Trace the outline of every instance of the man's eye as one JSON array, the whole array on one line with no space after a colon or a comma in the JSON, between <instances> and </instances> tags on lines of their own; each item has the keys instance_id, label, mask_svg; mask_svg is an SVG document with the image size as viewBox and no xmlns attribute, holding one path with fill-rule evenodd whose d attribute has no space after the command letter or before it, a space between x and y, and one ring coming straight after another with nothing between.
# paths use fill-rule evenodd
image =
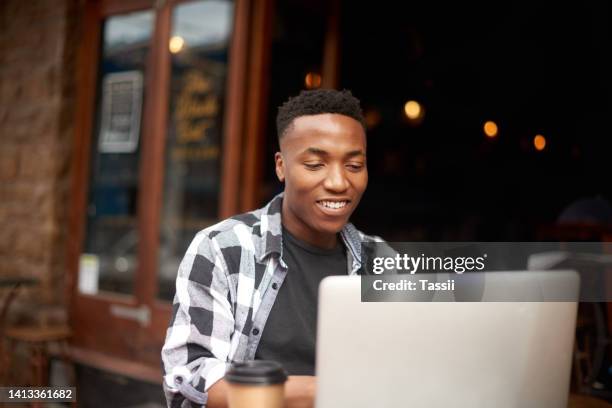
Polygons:
<instances>
[{"instance_id":1,"label":"man's eye","mask_svg":"<svg viewBox=\"0 0 612 408\"><path fill-rule=\"evenodd\" d=\"M304 163L304 164L308 169L313 170L317 169L323 166L323 164L321 163Z\"/></svg>"},{"instance_id":2,"label":"man's eye","mask_svg":"<svg viewBox=\"0 0 612 408\"><path fill-rule=\"evenodd\" d=\"M355 163L350 163L346 165L350 170L357 171L362 169L363 168L363 164Z\"/></svg>"}]
</instances>

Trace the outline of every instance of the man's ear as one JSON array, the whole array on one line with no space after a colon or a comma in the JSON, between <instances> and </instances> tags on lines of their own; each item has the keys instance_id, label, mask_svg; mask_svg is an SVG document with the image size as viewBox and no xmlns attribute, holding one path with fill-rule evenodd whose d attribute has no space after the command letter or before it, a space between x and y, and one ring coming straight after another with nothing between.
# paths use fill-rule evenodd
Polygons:
<instances>
[{"instance_id":1,"label":"man's ear","mask_svg":"<svg viewBox=\"0 0 612 408\"><path fill-rule=\"evenodd\" d=\"M275 155L275 168L276 174L280 182L284 182L285 180L284 167L284 163L283 158L281 152L276 152Z\"/></svg>"}]
</instances>

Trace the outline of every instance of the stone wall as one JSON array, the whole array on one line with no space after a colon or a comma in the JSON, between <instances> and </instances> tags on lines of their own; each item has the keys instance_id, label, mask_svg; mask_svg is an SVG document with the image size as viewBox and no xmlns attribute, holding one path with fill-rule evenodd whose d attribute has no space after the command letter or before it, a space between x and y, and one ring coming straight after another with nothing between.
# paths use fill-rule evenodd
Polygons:
<instances>
[{"instance_id":1,"label":"stone wall","mask_svg":"<svg viewBox=\"0 0 612 408\"><path fill-rule=\"evenodd\" d=\"M28 305L54 306L65 311L64 286L66 270L65 261L71 176L70 170L73 142L76 56L79 36L82 2L75 0L5 0L0 2L0 226L0 275L16 274L37 277L41 285L21 294L12 315L16 315L15 311L27 312Z\"/></svg>"}]
</instances>

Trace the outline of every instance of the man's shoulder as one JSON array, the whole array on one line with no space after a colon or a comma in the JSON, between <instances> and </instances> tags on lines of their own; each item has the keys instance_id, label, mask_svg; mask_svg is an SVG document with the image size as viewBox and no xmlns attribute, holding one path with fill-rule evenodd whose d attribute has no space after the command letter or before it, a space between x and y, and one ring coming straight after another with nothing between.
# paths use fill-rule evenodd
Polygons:
<instances>
[{"instance_id":1,"label":"man's shoulder","mask_svg":"<svg viewBox=\"0 0 612 408\"><path fill-rule=\"evenodd\" d=\"M187 250L187 254L196 255L202 255L209 258L213 258L215 253L221 252L224 257L234 258L245 250L252 252L259 257L269 247L265 243L274 244L275 240L270 238L270 234L274 237L279 236L280 226L280 211L282 200L282 195L277 195L264 207L248 212L232 216L202 230L198 232ZM236 252L239 246L241 252Z\"/></svg>"},{"instance_id":2,"label":"man's shoulder","mask_svg":"<svg viewBox=\"0 0 612 408\"><path fill-rule=\"evenodd\" d=\"M220 240L234 239L239 242L238 231L244 231L253 234L259 235L258 229L259 230L261 223L261 216L263 212L263 208L261 208L256 210L232 216L202 230L197 233L204 238Z\"/></svg>"},{"instance_id":3,"label":"man's shoulder","mask_svg":"<svg viewBox=\"0 0 612 408\"><path fill-rule=\"evenodd\" d=\"M244 238L246 232L259 237L270 231L275 231L280 228L280 212L282 200L282 193L275 197L263 207L252 211L232 216L200 231L198 235L211 239L215 238L220 239L235 239Z\"/></svg>"}]
</instances>

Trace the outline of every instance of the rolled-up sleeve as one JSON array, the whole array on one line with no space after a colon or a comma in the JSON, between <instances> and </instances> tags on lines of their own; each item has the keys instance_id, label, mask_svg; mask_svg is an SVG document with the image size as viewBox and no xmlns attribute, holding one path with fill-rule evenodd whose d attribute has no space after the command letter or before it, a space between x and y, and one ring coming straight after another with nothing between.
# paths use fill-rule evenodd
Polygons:
<instances>
[{"instance_id":1,"label":"rolled-up sleeve","mask_svg":"<svg viewBox=\"0 0 612 408\"><path fill-rule=\"evenodd\" d=\"M221 252L214 241L203 230L193 240L181 262L176 280L176 293L173 303L172 316L162 351L162 362L164 374L163 385L168 407L189 407L206 405L208 388L224 376L229 354L231 337L234 329L234 320L230 298L226 264Z\"/></svg>"}]
</instances>

